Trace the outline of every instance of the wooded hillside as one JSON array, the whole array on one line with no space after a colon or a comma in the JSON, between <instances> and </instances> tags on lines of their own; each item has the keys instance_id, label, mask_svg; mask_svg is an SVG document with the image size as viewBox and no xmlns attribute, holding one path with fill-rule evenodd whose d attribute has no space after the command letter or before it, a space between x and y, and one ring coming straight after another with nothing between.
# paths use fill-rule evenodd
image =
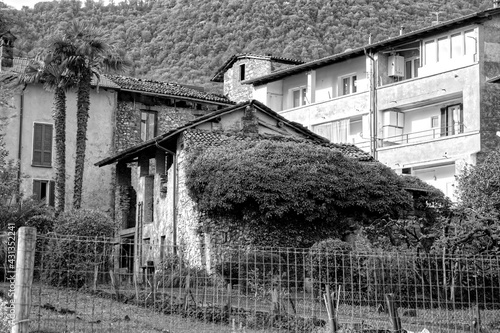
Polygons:
<instances>
[{"instance_id":1,"label":"wooded hillside","mask_svg":"<svg viewBox=\"0 0 500 333\"><path fill-rule=\"evenodd\" d=\"M366 44L371 33L373 43L397 35L402 24L406 27L406 32L431 25L439 12L439 22L492 7L492 0L427 0L423 1L395 0L376 1L372 0L201 0L132 0L118 3L112 2L105 6L103 2L64 0L38 3L33 9L25 7L21 10L10 9L2 10L2 15L9 19L12 32L19 38L16 43L19 56L34 56L44 45L47 38L59 29L65 29L72 19L79 18L101 27L109 32L109 39L127 53L135 65L129 75L204 86L219 93L222 89L220 85L209 83L211 77L219 66L233 54L243 52L264 53L306 60L312 60Z\"/></svg>"}]
</instances>

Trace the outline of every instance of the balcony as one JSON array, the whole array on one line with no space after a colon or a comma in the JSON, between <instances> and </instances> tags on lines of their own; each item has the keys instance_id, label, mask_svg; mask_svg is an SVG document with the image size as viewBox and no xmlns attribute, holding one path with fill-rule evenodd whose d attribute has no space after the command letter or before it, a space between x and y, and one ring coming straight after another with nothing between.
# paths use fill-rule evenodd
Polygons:
<instances>
[{"instance_id":1,"label":"balcony","mask_svg":"<svg viewBox=\"0 0 500 333\"><path fill-rule=\"evenodd\" d=\"M453 125L429 129L427 130L405 133L397 135L385 137L379 140L378 144L379 148L382 147L389 147L397 145L408 144L412 144L424 142L439 139L456 135L464 133L464 127L463 123L457 123Z\"/></svg>"}]
</instances>

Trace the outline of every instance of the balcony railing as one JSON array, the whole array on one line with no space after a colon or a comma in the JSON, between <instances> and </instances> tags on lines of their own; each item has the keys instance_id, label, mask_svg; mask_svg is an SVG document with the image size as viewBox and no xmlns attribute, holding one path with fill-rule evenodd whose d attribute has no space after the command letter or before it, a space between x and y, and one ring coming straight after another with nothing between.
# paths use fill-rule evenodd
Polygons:
<instances>
[{"instance_id":1,"label":"balcony railing","mask_svg":"<svg viewBox=\"0 0 500 333\"><path fill-rule=\"evenodd\" d=\"M456 123L456 124L448 126L433 128L428 130L413 132L405 133L398 135L383 138L378 141L378 147L387 147L397 145L412 143L417 143L425 141L433 140L445 137L452 136L460 134L464 132L464 127L463 123Z\"/></svg>"}]
</instances>

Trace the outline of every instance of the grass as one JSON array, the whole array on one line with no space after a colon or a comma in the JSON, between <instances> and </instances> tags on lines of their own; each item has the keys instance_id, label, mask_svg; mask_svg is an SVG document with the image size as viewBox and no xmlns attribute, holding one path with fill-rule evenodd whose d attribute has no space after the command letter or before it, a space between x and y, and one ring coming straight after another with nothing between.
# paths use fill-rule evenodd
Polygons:
<instances>
[{"instance_id":1,"label":"grass","mask_svg":"<svg viewBox=\"0 0 500 333\"><path fill-rule=\"evenodd\" d=\"M30 332L51 333L107 332L111 333L132 332L142 333L157 332L179 333L196 332L217 332L228 333L243 332L247 333L260 332L288 332L282 328L255 329L248 316L239 322L240 317L233 315L227 324L200 321L193 318L172 314L167 315L134 303L135 290L130 289L121 292L124 297L120 302L113 299L111 290L104 289L98 294L62 288L57 288L35 283L33 287ZM426 328L432 333L460 333L470 332L473 316L472 309L451 310L437 309L416 309L411 316L405 315L401 317L403 328L413 332L419 332ZM352 305L341 303L338 310L339 321L346 327L357 323L375 329L391 329L388 314L376 312L375 307ZM291 302L284 294L281 298L281 303L288 314L295 313L302 318L314 317L326 320L326 311L324 305L312 299L310 295L293 295ZM197 306L206 307L213 306L222 309L229 301L227 289L214 287L192 287L192 298L188 296L188 303L196 302ZM262 313L269 312L272 304L268 297L244 294L236 290L231 290L231 305L233 310L238 309L256 310ZM483 310L481 313L484 333L500 332L500 323L497 310ZM157 299L183 300L184 290L180 288L168 288L157 294ZM317 327L306 332L326 332L325 328ZM406 309L400 309L400 314L404 314Z\"/></svg>"}]
</instances>

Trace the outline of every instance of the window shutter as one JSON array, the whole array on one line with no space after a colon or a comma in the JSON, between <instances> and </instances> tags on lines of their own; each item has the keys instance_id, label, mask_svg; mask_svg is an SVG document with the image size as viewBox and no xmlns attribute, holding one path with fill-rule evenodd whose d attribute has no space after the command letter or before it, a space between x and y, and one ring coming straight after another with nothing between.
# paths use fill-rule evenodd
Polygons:
<instances>
[{"instance_id":1,"label":"window shutter","mask_svg":"<svg viewBox=\"0 0 500 333\"><path fill-rule=\"evenodd\" d=\"M55 204L55 182L53 181L49 181L49 206L54 206Z\"/></svg>"},{"instance_id":2,"label":"window shutter","mask_svg":"<svg viewBox=\"0 0 500 333\"><path fill-rule=\"evenodd\" d=\"M42 164L50 166L51 165L52 157L52 126L50 125L44 125L44 131L43 145L43 149Z\"/></svg>"},{"instance_id":3,"label":"window shutter","mask_svg":"<svg viewBox=\"0 0 500 333\"><path fill-rule=\"evenodd\" d=\"M41 164L42 162L42 150L43 128L41 124L34 124L33 148L33 159L32 164Z\"/></svg>"},{"instance_id":4,"label":"window shutter","mask_svg":"<svg viewBox=\"0 0 500 333\"><path fill-rule=\"evenodd\" d=\"M33 195L35 200L41 200L41 182L38 180L33 180Z\"/></svg>"},{"instance_id":5,"label":"window shutter","mask_svg":"<svg viewBox=\"0 0 500 333\"><path fill-rule=\"evenodd\" d=\"M446 136L447 134L447 130L446 119L447 121L446 112L446 108L442 108L440 109L441 115L441 121L440 125L441 129L441 136Z\"/></svg>"},{"instance_id":6,"label":"window shutter","mask_svg":"<svg viewBox=\"0 0 500 333\"><path fill-rule=\"evenodd\" d=\"M460 129L460 133L463 133L464 131L464 125L463 121L464 123L463 116L463 105L462 102L459 106L460 112L459 110L460 116L459 115Z\"/></svg>"}]
</instances>

